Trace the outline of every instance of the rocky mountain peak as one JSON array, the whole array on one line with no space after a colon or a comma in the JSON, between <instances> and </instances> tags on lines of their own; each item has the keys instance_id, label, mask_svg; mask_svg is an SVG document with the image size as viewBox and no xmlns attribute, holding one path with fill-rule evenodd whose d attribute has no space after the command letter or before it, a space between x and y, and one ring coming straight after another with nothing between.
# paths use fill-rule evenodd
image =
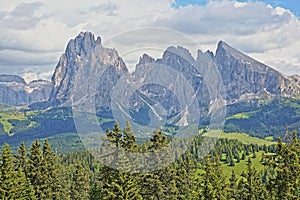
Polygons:
<instances>
[{"instance_id":1,"label":"rocky mountain peak","mask_svg":"<svg viewBox=\"0 0 300 200\"><path fill-rule=\"evenodd\" d=\"M226 95L227 100L239 99L242 95L249 94L258 94L263 91L267 91L270 95L277 96L290 96L299 93L299 89L289 80L280 73L272 68L252 58L230 46L221 40L218 44L218 46L215 57L215 61L217 65L223 81L226 91L227 97Z\"/></svg>"},{"instance_id":2,"label":"rocky mountain peak","mask_svg":"<svg viewBox=\"0 0 300 200\"><path fill-rule=\"evenodd\" d=\"M253 61L253 59L249 57L240 51L239 51L226 43L227 42L221 41L220 41L217 46L217 48L215 57L220 60L221 58L222 60L224 56L231 57L235 57L236 59L241 60Z\"/></svg>"},{"instance_id":3,"label":"rocky mountain peak","mask_svg":"<svg viewBox=\"0 0 300 200\"><path fill-rule=\"evenodd\" d=\"M253 70L257 71L259 73L266 73L270 71L272 71L272 73L280 73L270 67L250 57L249 56L233 47L222 41L220 41L217 48L215 57L217 61L225 63L224 62L225 60L228 61L227 65L233 64L230 62L234 60L243 64L246 65Z\"/></svg>"},{"instance_id":4,"label":"rocky mountain peak","mask_svg":"<svg viewBox=\"0 0 300 200\"><path fill-rule=\"evenodd\" d=\"M141 65L156 62L154 61L156 60L147 54L143 54L140 58L138 64L136 65Z\"/></svg>"},{"instance_id":5,"label":"rocky mountain peak","mask_svg":"<svg viewBox=\"0 0 300 200\"><path fill-rule=\"evenodd\" d=\"M53 106L60 105L66 102L71 102L75 92L79 89L83 91L89 88L95 88L96 80L101 78L103 76L109 76L109 78L116 77L128 72L128 70L124 62L115 49L106 48L102 46L100 37L95 38L94 34L87 32L82 32L75 38L70 40L56 67L55 71L52 78L53 88L49 100ZM75 88L80 81L88 80L89 78L94 85L84 85L80 88ZM116 82L115 78L112 82Z\"/></svg>"},{"instance_id":6,"label":"rocky mountain peak","mask_svg":"<svg viewBox=\"0 0 300 200\"><path fill-rule=\"evenodd\" d=\"M165 52L164 51L163 58L161 59L165 60L176 59L180 59L178 58L185 60L185 61L191 63L192 65L195 61L191 54L189 50L183 47L179 46L176 47L172 46L170 48L169 46Z\"/></svg>"},{"instance_id":7,"label":"rocky mountain peak","mask_svg":"<svg viewBox=\"0 0 300 200\"><path fill-rule=\"evenodd\" d=\"M89 32L81 32L75 39L71 39L67 46L66 50L66 54L74 53L80 56L83 54L87 54L88 53L97 46L100 45L101 47L101 39L99 36L96 41L95 38L94 34L93 34Z\"/></svg>"}]
</instances>

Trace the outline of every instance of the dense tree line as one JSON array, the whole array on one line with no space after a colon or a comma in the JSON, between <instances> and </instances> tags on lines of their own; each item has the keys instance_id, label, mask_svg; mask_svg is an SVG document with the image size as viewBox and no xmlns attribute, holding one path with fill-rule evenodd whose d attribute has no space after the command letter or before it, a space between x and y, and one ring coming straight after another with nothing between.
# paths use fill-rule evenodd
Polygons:
<instances>
[{"instance_id":1,"label":"dense tree line","mask_svg":"<svg viewBox=\"0 0 300 200\"><path fill-rule=\"evenodd\" d=\"M231 132L246 133L252 136L257 137L264 138L269 136L273 136L277 137L281 135L280 133L284 133L287 124L291 129L296 130L299 135L300 131L299 124L300 116L298 115L299 111L300 100L292 98L284 98L276 99L266 104L259 105L259 102L256 102L255 105L248 105L244 103L238 103L227 107L228 114L228 118L224 125L224 132ZM237 114L242 114L247 117L231 117Z\"/></svg>"},{"instance_id":2,"label":"dense tree line","mask_svg":"<svg viewBox=\"0 0 300 200\"><path fill-rule=\"evenodd\" d=\"M141 199L158 200L197 199L201 200L228 199L254 200L258 199L283 200L299 199L300 185L300 163L299 159L300 151L299 141L295 132L285 144L279 139L277 145L268 146L264 145L244 144L236 140L220 139L221 140L211 139L204 143L201 135L195 137L189 149L175 162L161 169L151 172L135 173L128 166L129 161L139 164L139 160L131 160L119 151L115 151L111 157L116 165L124 170L117 170L101 164L88 151L76 152L64 155L58 155L53 152L47 140L41 144L38 140L34 141L28 151L22 142L17 153L13 154L8 143L3 146L0 156L0 199L81 199L113 199L120 200ZM156 152L167 145L172 140L163 134L161 130L155 130L150 141L138 145L131 126L128 122L122 131L116 122L113 130L107 130L104 145L109 145L117 150L125 150L129 152ZM223 169L224 164L231 166L247 158L247 166L242 174L238 174L233 170L230 177L225 175ZM252 164L251 159L260 151L264 152L261 162L264 166L264 171L258 171ZM152 160L154 164L168 161L168 155ZM215 146L205 158L201 149L205 149L211 146Z\"/></svg>"}]
</instances>

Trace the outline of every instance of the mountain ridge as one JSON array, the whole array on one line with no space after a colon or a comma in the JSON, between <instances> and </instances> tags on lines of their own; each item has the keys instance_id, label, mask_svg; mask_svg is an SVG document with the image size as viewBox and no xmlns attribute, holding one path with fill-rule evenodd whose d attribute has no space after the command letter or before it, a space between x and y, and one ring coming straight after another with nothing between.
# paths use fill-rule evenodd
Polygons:
<instances>
[{"instance_id":1,"label":"mountain ridge","mask_svg":"<svg viewBox=\"0 0 300 200\"><path fill-rule=\"evenodd\" d=\"M217 85L218 89L210 88L208 90L218 93L221 87L225 87L224 96L227 102L233 102L242 96L248 94L256 94L258 95L264 91L274 96L297 96L300 92L300 76L286 76L274 69L250 57L221 40L217 45L217 49L215 53L209 51L203 52L199 49L195 58L191 54L189 50L180 46L171 46L166 49L161 58L153 58L145 53L141 56L139 61L136 66L151 64L155 63L168 66L189 77L188 79L195 82L197 78L196 75L203 78L211 69L216 68L216 72L221 80ZM103 108L109 106L109 92L115 85L122 75L129 74L127 66L116 50L103 47L100 37L95 38L94 34L88 32L80 32L75 38L70 40L66 47L65 51L61 56L57 64L51 80L52 82L52 88L48 99L41 99L47 101L47 105L53 107L61 105L71 105L74 97L79 98L80 93L84 94L102 96L102 100L98 102ZM79 86L73 85L77 82L84 82L86 77L90 82L97 81L96 85L90 84ZM186 68L175 63L181 61L187 63ZM24 84L25 80L18 78L18 82ZM206 77L208 84L214 79ZM74 92L74 88L82 90L81 92ZM110 84L103 80L107 78L110 80ZM97 91L90 91L90 88L96 88ZM23 104L28 102L22 102Z\"/></svg>"},{"instance_id":2,"label":"mountain ridge","mask_svg":"<svg viewBox=\"0 0 300 200\"><path fill-rule=\"evenodd\" d=\"M48 100L50 92L52 87L52 83L50 81L44 80L38 80L32 81L28 83L21 77L16 75L2 75L4 74L0 75L0 102L11 106L21 106Z\"/></svg>"},{"instance_id":3,"label":"mountain ridge","mask_svg":"<svg viewBox=\"0 0 300 200\"><path fill-rule=\"evenodd\" d=\"M24 105L29 105L29 110L43 110L32 119L38 126L31 130L21 130L24 124L14 130L17 134L19 129L29 137L44 135L65 133L66 130L72 132L78 131L74 125L73 110L89 114L94 113L105 129L110 127L113 121L125 122L125 118L118 118L118 115L122 115L143 126L149 126L155 124L155 119L177 126L186 126L194 119L199 119L201 127L210 126L211 117L219 107L225 107L226 113L221 110L225 121L225 129L234 131L245 130L245 121L250 120L249 126L256 126L261 128L253 130L253 134L264 134L257 131L261 130L266 131L271 123L273 131L285 129L285 122L292 124L293 128L299 130L298 117L294 110L299 104L298 98L300 93L300 75L286 76L266 65L248 56L220 40L216 52L197 50L197 56L193 57L188 49L180 46L172 46L166 49L161 58L154 58L145 53L141 55L134 72L129 73L127 66L116 50L102 46L101 37L95 37L91 32L81 32L77 37L71 40L59 60L53 74L51 83L42 80L38 80L27 83L20 77L8 77L0 75L0 95L2 85L11 84L12 89L23 88L20 92L10 96L11 101L20 102ZM40 100L30 102L21 100L15 97L22 95L24 90L48 85L48 94ZM265 110L270 108L274 106L272 113L272 121L277 120L275 125L264 118L265 114L261 109ZM296 102L292 100L286 104L277 103L286 97L292 97ZM240 112L250 118L231 118ZM264 119L269 123L259 121L260 125L253 125L257 117ZM285 116L288 120L281 118L277 111L284 111ZM35 97L39 97L42 92L36 91ZM182 107L182 102L186 103L190 108ZM96 130L99 126L93 125L91 129ZM8 96L6 91L1 97ZM197 102L190 106L190 102ZM59 120L55 116L60 116Z\"/></svg>"}]
</instances>

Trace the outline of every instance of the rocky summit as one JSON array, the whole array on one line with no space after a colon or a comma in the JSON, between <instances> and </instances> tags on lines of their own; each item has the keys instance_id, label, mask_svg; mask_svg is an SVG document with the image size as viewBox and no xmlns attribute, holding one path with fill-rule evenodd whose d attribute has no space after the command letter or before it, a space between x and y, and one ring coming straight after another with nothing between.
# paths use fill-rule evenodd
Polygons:
<instances>
[{"instance_id":1,"label":"rocky summit","mask_svg":"<svg viewBox=\"0 0 300 200\"><path fill-rule=\"evenodd\" d=\"M92 33L88 32L81 32L76 38L71 40L68 44L64 54L60 58L52 78L53 87L50 96L49 101L51 106L64 105L69 105L72 103L80 102L84 97L89 98L97 95L97 104L100 105L101 109L107 109L108 103L106 102L110 102L110 93L112 88L115 84L119 77L128 72L127 68L121 57L120 58L116 50L103 47L101 43L101 39L99 36L96 40Z\"/></svg>"}]
</instances>

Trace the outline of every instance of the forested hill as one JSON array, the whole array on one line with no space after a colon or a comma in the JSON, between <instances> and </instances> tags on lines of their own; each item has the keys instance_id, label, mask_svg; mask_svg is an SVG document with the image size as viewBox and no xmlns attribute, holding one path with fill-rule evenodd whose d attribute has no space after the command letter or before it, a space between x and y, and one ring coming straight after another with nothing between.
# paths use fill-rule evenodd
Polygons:
<instances>
[{"instance_id":1,"label":"forested hill","mask_svg":"<svg viewBox=\"0 0 300 200\"><path fill-rule=\"evenodd\" d=\"M217 199L249 199L282 200L299 199L300 179L300 166L299 161L300 145L295 133L288 134L287 143L282 143L280 139L276 145L243 144L237 140L221 139L217 140L213 138L204 142L202 135L195 137L189 149L175 162L161 169L152 172L132 173L127 162L134 162L123 155L121 157L117 152L113 155L126 171L119 171L103 165L87 151L83 151L69 154L59 155L52 150L47 140L42 144L36 139L28 149L22 142L17 153L13 154L8 144L3 146L0 156L0 199L78 199L82 200L86 199L121 200L151 199L155 200L164 199L168 200L181 199L202 199L206 200ZM170 140L159 130L155 130L149 142L137 144L134 134L129 123L122 131L116 123L112 131L108 130L105 140L111 145L130 152L155 152L167 145ZM201 151L203 145L210 146L216 144L210 154L204 157ZM152 164L167 162L168 156L162 156L162 158L153 158ZM224 170L229 167L232 171L231 176L225 174ZM241 171L237 168L240 164L245 166ZM134 160L135 165L139 165L139 160Z\"/></svg>"}]
</instances>

